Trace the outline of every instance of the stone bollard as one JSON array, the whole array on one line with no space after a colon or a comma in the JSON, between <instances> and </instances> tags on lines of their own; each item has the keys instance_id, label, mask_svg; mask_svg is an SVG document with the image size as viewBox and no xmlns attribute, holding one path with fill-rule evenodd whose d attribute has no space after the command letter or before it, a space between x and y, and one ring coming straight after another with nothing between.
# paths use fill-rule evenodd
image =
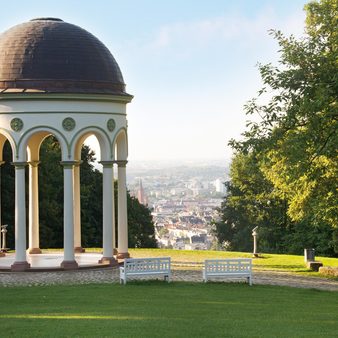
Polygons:
<instances>
[{"instance_id":1,"label":"stone bollard","mask_svg":"<svg viewBox=\"0 0 338 338\"><path fill-rule=\"evenodd\" d=\"M323 266L323 263L318 261L308 261L307 264L307 268L317 272L319 271L319 268Z\"/></svg>"},{"instance_id":2,"label":"stone bollard","mask_svg":"<svg viewBox=\"0 0 338 338\"><path fill-rule=\"evenodd\" d=\"M259 254L257 252L257 234L258 236L257 232L258 226L256 226L252 231L253 240L254 244L253 251L253 257L259 257Z\"/></svg>"}]
</instances>

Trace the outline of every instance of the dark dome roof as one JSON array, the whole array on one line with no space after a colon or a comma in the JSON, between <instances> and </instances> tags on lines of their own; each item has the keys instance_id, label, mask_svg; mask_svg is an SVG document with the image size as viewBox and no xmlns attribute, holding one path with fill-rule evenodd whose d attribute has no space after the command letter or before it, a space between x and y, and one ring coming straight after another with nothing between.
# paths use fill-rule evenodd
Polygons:
<instances>
[{"instance_id":1,"label":"dark dome roof","mask_svg":"<svg viewBox=\"0 0 338 338\"><path fill-rule=\"evenodd\" d=\"M52 93L89 93L126 95L124 81L119 66L110 52L95 36L78 26L64 22L60 19L50 18L39 18L15 26L0 35L0 92L27 92L42 91Z\"/></svg>"}]
</instances>

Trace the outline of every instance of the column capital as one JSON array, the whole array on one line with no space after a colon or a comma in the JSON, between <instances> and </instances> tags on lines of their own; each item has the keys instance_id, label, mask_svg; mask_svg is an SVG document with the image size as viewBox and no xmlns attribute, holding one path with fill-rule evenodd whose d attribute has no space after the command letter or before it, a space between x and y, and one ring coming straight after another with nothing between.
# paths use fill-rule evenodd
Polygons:
<instances>
[{"instance_id":1,"label":"column capital","mask_svg":"<svg viewBox=\"0 0 338 338\"><path fill-rule=\"evenodd\" d=\"M11 164L15 166L15 168L21 169L28 165L28 162L11 162Z\"/></svg>"},{"instance_id":2,"label":"column capital","mask_svg":"<svg viewBox=\"0 0 338 338\"><path fill-rule=\"evenodd\" d=\"M81 160L76 160L78 161L73 161L75 162L74 166L77 167L78 167L84 162Z\"/></svg>"},{"instance_id":3,"label":"column capital","mask_svg":"<svg viewBox=\"0 0 338 338\"><path fill-rule=\"evenodd\" d=\"M65 168L71 168L77 165L78 163L78 161L61 161L60 164Z\"/></svg>"},{"instance_id":4,"label":"column capital","mask_svg":"<svg viewBox=\"0 0 338 338\"><path fill-rule=\"evenodd\" d=\"M115 162L113 161L99 161L100 164L102 164L102 166L106 168L110 168L113 167L113 166Z\"/></svg>"},{"instance_id":5,"label":"column capital","mask_svg":"<svg viewBox=\"0 0 338 338\"><path fill-rule=\"evenodd\" d=\"M30 161L28 162L29 166L34 167L38 167L38 166L40 163L40 161Z\"/></svg>"},{"instance_id":6,"label":"column capital","mask_svg":"<svg viewBox=\"0 0 338 338\"><path fill-rule=\"evenodd\" d=\"M113 162L115 163L119 166L117 167L126 167L126 166L128 162L127 160L117 160Z\"/></svg>"}]
</instances>

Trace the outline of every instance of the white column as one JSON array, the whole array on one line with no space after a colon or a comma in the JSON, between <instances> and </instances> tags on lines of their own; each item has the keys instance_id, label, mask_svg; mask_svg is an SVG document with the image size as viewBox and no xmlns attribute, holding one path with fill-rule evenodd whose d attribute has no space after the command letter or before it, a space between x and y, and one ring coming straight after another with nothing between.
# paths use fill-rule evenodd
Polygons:
<instances>
[{"instance_id":1,"label":"white column","mask_svg":"<svg viewBox=\"0 0 338 338\"><path fill-rule=\"evenodd\" d=\"M73 161L65 161L60 163L63 165L64 170L64 259L62 263L61 262L61 267L65 269L74 269L79 266L75 260L74 249L74 165L77 163Z\"/></svg>"},{"instance_id":2,"label":"white column","mask_svg":"<svg viewBox=\"0 0 338 338\"><path fill-rule=\"evenodd\" d=\"M0 161L0 229L2 225L2 208L1 195L2 197L1 192L1 182L2 184L1 177L1 168L2 164L6 163L4 161ZM0 232L0 250L2 246L1 242L2 244L2 235ZM4 257L5 255L5 253L0 251L0 257Z\"/></svg>"},{"instance_id":3,"label":"white column","mask_svg":"<svg viewBox=\"0 0 338 338\"><path fill-rule=\"evenodd\" d=\"M2 195L1 190L2 183L1 179L2 181L1 176L1 166L5 163L4 161L0 161L0 227L2 224L2 204L1 199Z\"/></svg>"},{"instance_id":4,"label":"white column","mask_svg":"<svg viewBox=\"0 0 338 338\"><path fill-rule=\"evenodd\" d=\"M38 183L38 167L39 161L30 161L29 164L29 248L28 252L31 254L40 254L41 252L39 245L39 206Z\"/></svg>"},{"instance_id":5,"label":"white column","mask_svg":"<svg viewBox=\"0 0 338 338\"><path fill-rule=\"evenodd\" d=\"M74 171L74 249L76 253L80 253L85 252L81 245L81 217L80 186L80 166L81 162L80 161L75 164Z\"/></svg>"},{"instance_id":6,"label":"white column","mask_svg":"<svg viewBox=\"0 0 338 338\"><path fill-rule=\"evenodd\" d=\"M102 161L100 162L103 166L103 229L103 256L99 263L108 263L111 265L116 265L117 262L113 256L114 242L114 234L115 230L114 219L114 199L113 176L113 166L114 162L110 161Z\"/></svg>"},{"instance_id":7,"label":"white column","mask_svg":"<svg viewBox=\"0 0 338 338\"><path fill-rule=\"evenodd\" d=\"M130 256L128 252L128 230L127 207L127 199L126 176L126 167L127 161L115 161L118 165L118 255L117 257L121 259L123 258L127 258Z\"/></svg>"},{"instance_id":8,"label":"white column","mask_svg":"<svg viewBox=\"0 0 338 338\"><path fill-rule=\"evenodd\" d=\"M115 188L114 169L114 165L112 168L112 219L113 237L112 235L113 241L113 254L116 255L117 255L118 251L117 251L116 232L116 224L115 205Z\"/></svg>"},{"instance_id":9,"label":"white column","mask_svg":"<svg viewBox=\"0 0 338 338\"><path fill-rule=\"evenodd\" d=\"M31 265L27 262L26 251L26 220L25 197L25 170L26 162L14 162L15 168L15 261L10 268L14 271L23 271L28 269Z\"/></svg>"}]
</instances>

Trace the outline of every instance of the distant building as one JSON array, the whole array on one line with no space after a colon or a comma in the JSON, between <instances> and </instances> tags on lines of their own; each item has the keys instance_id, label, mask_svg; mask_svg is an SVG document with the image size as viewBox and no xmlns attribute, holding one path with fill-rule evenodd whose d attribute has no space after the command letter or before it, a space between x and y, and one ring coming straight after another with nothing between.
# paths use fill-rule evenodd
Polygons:
<instances>
[{"instance_id":1,"label":"distant building","mask_svg":"<svg viewBox=\"0 0 338 338\"><path fill-rule=\"evenodd\" d=\"M217 178L219 179L216 179L214 183L215 185L216 192L223 193L225 193L225 187L224 183L221 179Z\"/></svg>"},{"instance_id":2,"label":"distant building","mask_svg":"<svg viewBox=\"0 0 338 338\"><path fill-rule=\"evenodd\" d=\"M142 183L142 179L140 177L139 181L139 185L137 193L137 198L140 203L144 205L147 205L148 203L147 197L146 197Z\"/></svg>"}]
</instances>

